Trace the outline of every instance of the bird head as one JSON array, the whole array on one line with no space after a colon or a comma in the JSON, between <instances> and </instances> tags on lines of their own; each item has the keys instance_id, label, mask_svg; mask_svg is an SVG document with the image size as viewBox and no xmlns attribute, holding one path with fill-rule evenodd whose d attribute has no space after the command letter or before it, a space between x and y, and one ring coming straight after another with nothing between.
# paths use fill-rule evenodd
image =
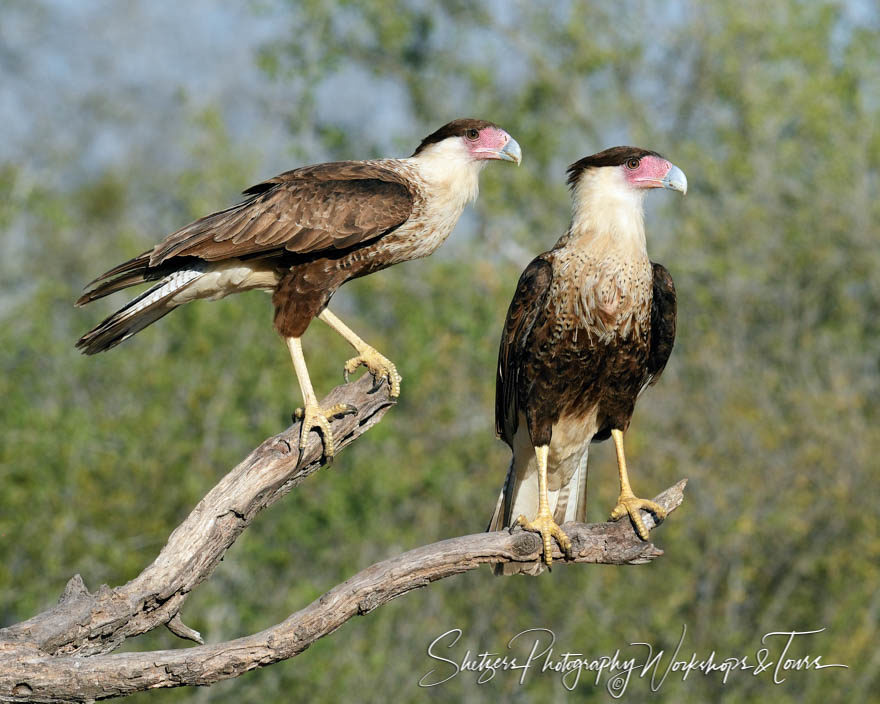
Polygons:
<instances>
[{"instance_id":1,"label":"bird head","mask_svg":"<svg viewBox=\"0 0 880 704\"><path fill-rule=\"evenodd\" d=\"M572 191L572 218L571 231L595 247L627 247L646 256L643 216L643 199L649 188L664 188L686 193L687 181L683 171L655 152L639 148L623 146L612 148L584 158L572 164L568 169L568 182Z\"/></svg>"},{"instance_id":2,"label":"bird head","mask_svg":"<svg viewBox=\"0 0 880 704\"><path fill-rule=\"evenodd\" d=\"M584 158L571 165L568 170L568 183L573 189L579 184L584 176L597 170L603 170L605 179L621 187L637 191L642 189L661 188L678 191L685 195L687 191L687 179L682 170L655 152L635 147L622 146L611 148Z\"/></svg>"},{"instance_id":3,"label":"bird head","mask_svg":"<svg viewBox=\"0 0 880 704\"><path fill-rule=\"evenodd\" d=\"M437 130L422 141L412 156L442 155L454 159L462 159L471 163L476 162L482 165L489 160L502 160L520 164L522 155L520 145L503 129L488 121L469 118L462 118L448 123Z\"/></svg>"}]
</instances>

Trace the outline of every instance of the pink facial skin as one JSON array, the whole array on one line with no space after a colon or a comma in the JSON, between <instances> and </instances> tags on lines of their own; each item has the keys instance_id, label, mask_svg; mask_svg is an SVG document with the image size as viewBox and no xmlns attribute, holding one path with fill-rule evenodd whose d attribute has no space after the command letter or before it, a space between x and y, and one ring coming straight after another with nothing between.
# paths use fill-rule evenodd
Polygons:
<instances>
[{"instance_id":1,"label":"pink facial skin","mask_svg":"<svg viewBox=\"0 0 880 704\"><path fill-rule=\"evenodd\" d=\"M521 151L519 145L508 133L501 129L492 127L486 127L479 131L474 139L470 134L466 134L463 139L470 153L474 159L499 159L519 163L521 159Z\"/></svg>"},{"instance_id":2,"label":"pink facial skin","mask_svg":"<svg viewBox=\"0 0 880 704\"><path fill-rule=\"evenodd\" d=\"M623 170L626 181L634 188L662 188L666 186L663 181L673 166L669 161L660 157L648 155L636 160L630 160L619 167ZM639 163L633 167L635 161Z\"/></svg>"}]
</instances>

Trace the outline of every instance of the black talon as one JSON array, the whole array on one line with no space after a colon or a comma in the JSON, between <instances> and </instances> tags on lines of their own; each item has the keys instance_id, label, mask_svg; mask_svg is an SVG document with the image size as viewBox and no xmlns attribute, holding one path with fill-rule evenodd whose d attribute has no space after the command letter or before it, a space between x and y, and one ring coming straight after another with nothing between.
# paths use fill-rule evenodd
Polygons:
<instances>
[{"instance_id":1,"label":"black talon","mask_svg":"<svg viewBox=\"0 0 880 704\"><path fill-rule=\"evenodd\" d=\"M357 415L358 409L354 405L350 404L345 404L346 408L338 412L333 415L334 418L340 418L344 417L348 415Z\"/></svg>"},{"instance_id":2,"label":"black talon","mask_svg":"<svg viewBox=\"0 0 880 704\"><path fill-rule=\"evenodd\" d=\"M371 389L366 393L372 394L378 391L382 386L385 380L385 376L375 377L374 375L374 383Z\"/></svg>"}]
</instances>

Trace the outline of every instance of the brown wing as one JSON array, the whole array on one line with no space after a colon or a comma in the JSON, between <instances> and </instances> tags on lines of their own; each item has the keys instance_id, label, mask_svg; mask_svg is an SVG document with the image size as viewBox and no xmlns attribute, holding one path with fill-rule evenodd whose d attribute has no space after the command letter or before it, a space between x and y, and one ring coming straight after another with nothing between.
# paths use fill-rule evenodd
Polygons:
<instances>
[{"instance_id":1,"label":"brown wing","mask_svg":"<svg viewBox=\"0 0 880 704\"><path fill-rule=\"evenodd\" d=\"M414 198L408 178L390 167L368 162L336 162L307 167L287 172L244 191L250 198L240 204L200 219L169 236L151 251L149 265L154 268L172 257L189 256L211 261L271 252L314 253L324 250L343 249L380 236L400 226L412 213Z\"/></svg>"},{"instance_id":2,"label":"brown wing","mask_svg":"<svg viewBox=\"0 0 880 704\"><path fill-rule=\"evenodd\" d=\"M533 260L522 273L508 311L500 343L496 381L496 433L511 446L517 428L518 420L517 388L520 382L520 373L527 342L538 315L543 308L552 279L552 265L540 256Z\"/></svg>"},{"instance_id":3,"label":"brown wing","mask_svg":"<svg viewBox=\"0 0 880 704\"><path fill-rule=\"evenodd\" d=\"M650 347L646 367L646 377L643 384L643 389L647 386L656 383L663 371L670 356L674 343L676 329L677 307L677 299L674 284L670 274L661 264L653 263L653 290L651 316L651 326Z\"/></svg>"}]
</instances>

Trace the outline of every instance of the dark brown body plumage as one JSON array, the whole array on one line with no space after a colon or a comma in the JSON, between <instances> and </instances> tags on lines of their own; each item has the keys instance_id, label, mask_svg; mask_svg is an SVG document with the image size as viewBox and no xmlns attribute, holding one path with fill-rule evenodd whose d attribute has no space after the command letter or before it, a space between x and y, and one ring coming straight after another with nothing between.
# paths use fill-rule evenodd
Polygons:
<instances>
[{"instance_id":1,"label":"dark brown body plumage","mask_svg":"<svg viewBox=\"0 0 880 704\"><path fill-rule=\"evenodd\" d=\"M387 380L391 397L399 396L401 377L395 366L326 307L341 284L399 263L430 255L450 235L467 203L477 198L480 171L490 159L521 163L521 147L507 132L488 121L469 119L453 120L425 138L409 158L325 163L289 171L245 190L246 201L200 219L176 231L148 251L108 271L92 282L77 302L78 306L143 282L159 281L81 337L76 346L88 355L114 347L181 305L200 299L214 300L231 294L257 289L272 293L275 329L286 341L305 406L296 415L301 421L299 449L304 449L309 433L316 429L322 436L326 457L334 456L331 420L355 410L348 403L321 408L309 376L300 338L316 316L343 337L357 354L343 364L346 377L360 366L366 367L379 384Z\"/></svg>"},{"instance_id":2,"label":"dark brown body plumage","mask_svg":"<svg viewBox=\"0 0 880 704\"><path fill-rule=\"evenodd\" d=\"M538 256L522 274L507 316L499 356L496 390L496 432L510 445L516 432L519 412L523 409L534 445L550 444L553 425L562 417L582 415L593 410L597 413L597 440L607 438L612 428L627 430L639 392L662 372L671 351L675 333L675 292L669 272L660 264L652 264L650 294L635 302L638 307L625 309L618 314L605 314L599 328L594 319L578 314L576 300L580 293L579 280L552 273L567 267L569 252L563 247Z\"/></svg>"},{"instance_id":3,"label":"dark brown body plumage","mask_svg":"<svg viewBox=\"0 0 880 704\"><path fill-rule=\"evenodd\" d=\"M491 122L467 118L450 122L425 138L410 158L325 163L288 171L245 190L244 202L204 217L170 235L150 250L100 275L76 302L80 306L130 286L158 280L158 284L127 304L77 341L77 347L87 354L108 350L182 304L198 298L214 298L255 288L273 291L276 330L286 338L300 337L314 317L321 313L338 287L347 281L407 260L429 255L448 237L466 203L476 196L478 171L482 162L460 153L435 151L449 140L479 138L483 130L502 134L516 149L514 160L519 160L519 146Z\"/></svg>"},{"instance_id":4,"label":"dark brown body plumage","mask_svg":"<svg viewBox=\"0 0 880 704\"><path fill-rule=\"evenodd\" d=\"M621 491L610 516L615 520L628 515L638 535L645 540L649 534L639 511L648 510L662 521L663 507L635 495L629 481L623 443L639 394L663 372L675 338L676 298L672 280L665 268L649 260L645 233L643 199L648 188L666 188L686 193L687 182L683 172L654 151L631 147L615 147L574 162L568 169L572 198L572 219L568 230L551 250L536 257L522 273L507 315L499 351L496 386L496 431L512 449L512 460L488 529L497 530L515 525L542 535L543 559L540 563L507 563L496 565L496 574L538 574L553 563L552 546L554 539L569 558L573 543L560 526L569 521L585 522L589 444L614 437Z\"/></svg>"},{"instance_id":5,"label":"dark brown body plumage","mask_svg":"<svg viewBox=\"0 0 880 704\"><path fill-rule=\"evenodd\" d=\"M399 160L368 162L334 162L288 171L244 191L248 198L240 204L204 217L176 232L150 250L99 277L76 304L81 305L137 283L163 278L174 272L236 259L260 271L274 272L275 328L284 336L300 336L342 283L395 263L396 258L386 253L405 246L405 237L396 239L389 236L416 214L424 199L413 173ZM77 344L90 354L113 346L124 339L125 327L97 327ZM172 308L160 308L165 314Z\"/></svg>"},{"instance_id":6,"label":"dark brown body plumage","mask_svg":"<svg viewBox=\"0 0 880 704\"><path fill-rule=\"evenodd\" d=\"M662 265L643 260L624 261L618 256L593 257L569 237L564 237L555 248L535 258L522 274L507 315L499 351L496 385L496 432L513 449L521 421L526 421L531 446L549 445L553 451L553 427L562 423L594 429L585 442L607 440L612 429L627 430L640 392L660 377L671 352L675 337L676 299L672 278ZM513 495L500 503L489 529L500 529L513 521ZM564 501L558 502L557 519L561 521L565 510ZM578 519L582 521L585 504L582 498Z\"/></svg>"}]
</instances>

